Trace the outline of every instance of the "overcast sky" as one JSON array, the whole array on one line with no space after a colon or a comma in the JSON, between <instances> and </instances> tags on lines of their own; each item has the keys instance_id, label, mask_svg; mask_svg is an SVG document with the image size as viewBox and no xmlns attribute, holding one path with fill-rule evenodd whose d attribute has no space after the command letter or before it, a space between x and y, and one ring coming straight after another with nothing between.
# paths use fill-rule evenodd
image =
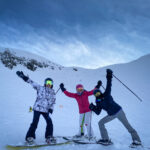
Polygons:
<instances>
[{"instance_id":1,"label":"overcast sky","mask_svg":"<svg viewBox=\"0 0 150 150\"><path fill-rule=\"evenodd\" d=\"M8 47L28 51L45 57L52 61L65 66L76 66L88 68L96 68L112 64L128 62L138 58L139 57L150 53L150 0L0 0L0 47Z\"/></svg>"}]
</instances>

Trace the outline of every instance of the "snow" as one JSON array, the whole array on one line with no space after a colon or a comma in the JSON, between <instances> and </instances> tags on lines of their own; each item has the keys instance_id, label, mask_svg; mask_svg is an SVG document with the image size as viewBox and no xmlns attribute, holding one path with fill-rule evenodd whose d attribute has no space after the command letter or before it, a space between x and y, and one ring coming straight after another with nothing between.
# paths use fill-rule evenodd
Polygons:
<instances>
[{"instance_id":1,"label":"snow","mask_svg":"<svg viewBox=\"0 0 150 150\"><path fill-rule=\"evenodd\" d=\"M114 97L115 101L119 103L123 108L131 125L136 129L140 136L144 145L149 145L150 137L150 120L149 113L150 101L149 97L150 81L149 79L150 75L150 54L139 59L129 63L125 64L118 64L106 67L93 70L80 68L75 67L79 70L75 72L72 67L64 67L62 70L56 69L53 70L48 68L38 69L33 72L24 67L20 65L17 66L11 70L7 68L0 62L0 134L1 132L0 141L0 149L4 150L7 144L18 144L23 142L27 131L32 120L32 113L29 113L29 107L33 105L36 98L36 93L34 89L28 84L24 82L24 81L17 77L16 72L18 70L22 70L26 74L28 74L31 79L42 85L46 77L52 77L54 81L54 87L55 91L59 88L59 84L63 82L67 90L71 92L75 92L75 86L79 83L83 84L86 90L90 90L94 88L98 80L102 80L104 87L106 83L105 74L106 68L111 68L116 76L139 96L144 100L141 102L119 82L113 77L112 96ZM60 91L57 93L57 98L55 107L54 112L51 116L53 121L54 127L54 136L60 135L67 136L75 135L78 131L78 122L79 116L77 104L75 100L67 97ZM67 150L65 149L74 150L78 149L81 150L87 149L88 150L105 150L125 150L129 149L128 146L131 142L131 138L128 132L118 120L114 120L106 125L108 130L110 137L114 143L114 146L104 147L100 145L68 145L39 148L39 149L44 150L50 149L57 150ZM44 141L45 125L46 125L45 120L41 117L36 133L36 141L39 142ZM99 140L100 136L98 126L98 121L107 114L103 111L99 116L93 113L92 118L92 126L94 130L95 135ZM41 61L45 59L30 53L26 53L19 51L15 50L16 55L21 57L32 58ZM94 102L94 96L90 96L89 99L90 102ZM1 48L0 52L4 51Z\"/></svg>"}]
</instances>

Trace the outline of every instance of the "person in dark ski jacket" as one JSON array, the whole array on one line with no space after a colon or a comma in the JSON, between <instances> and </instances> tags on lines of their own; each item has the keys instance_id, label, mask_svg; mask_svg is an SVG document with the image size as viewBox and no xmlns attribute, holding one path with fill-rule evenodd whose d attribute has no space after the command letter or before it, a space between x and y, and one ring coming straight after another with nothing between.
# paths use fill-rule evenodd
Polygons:
<instances>
[{"instance_id":1,"label":"person in dark ski jacket","mask_svg":"<svg viewBox=\"0 0 150 150\"><path fill-rule=\"evenodd\" d=\"M106 88L104 93L102 93L99 89L95 89L93 93L95 95L96 99L96 107L92 102L89 107L92 111L93 111L98 115L100 114L102 110L104 110L106 111L108 115L99 121L99 127L102 139L101 138L98 142L102 144L112 144L109 138L107 131L105 127L105 124L111 121L116 118L118 118L122 123L131 135L132 139L133 140L132 145L141 145L141 141L140 138L135 130L129 123L123 110L121 106L114 101L112 95L111 97L111 92L112 80L113 74L112 70L108 69L107 68L107 73L106 77L107 79L107 83Z\"/></svg>"},{"instance_id":2,"label":"person in dark ski jacket","mask_svg":"<svg viewBox=\"0 0 150 150\"><path fill-rule=\"evenodd\" d=\"M33 120L28 131L26 135L26 139L27 143L33 143L35 138L36 138L35 134L36 128L37 128L40 116L41 115L43 116L47 124L46 129L45 135L46 141L48 144L51 143L55 143L56 141L53 136L53 124L51 119L49 115L49 113L53 114L53 108L56 100L55 96L55 92L53 88L53 80L50 78L46 78L44 84L44 86L42 86L38 84L33 81L27 76L26 77L22 71L17 71L16 74L26 82L30 84L37 92L37 97L33 107L34 112L33 119Z\"/></svg>"}]
</instances>

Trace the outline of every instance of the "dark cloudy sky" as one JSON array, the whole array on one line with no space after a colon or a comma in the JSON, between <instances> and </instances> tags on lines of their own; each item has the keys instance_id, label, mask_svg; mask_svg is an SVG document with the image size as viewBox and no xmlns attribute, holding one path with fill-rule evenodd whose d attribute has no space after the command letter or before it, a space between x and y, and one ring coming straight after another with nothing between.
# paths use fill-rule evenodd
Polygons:
<instances>
[{"instance_id":1,"label":"dark cloudy sky","mask_svg":"<svg viewBox=\"0 0 150 150\"><path fill-rule=\"evenodd\" d=\"M150 53L150 0L0 0L0 47L7 47L24 50L46 57L52 61L65 66L77 66L89 68L95 68L116 63L128 62L146 54Z\"/></svg>"}]
</instances>

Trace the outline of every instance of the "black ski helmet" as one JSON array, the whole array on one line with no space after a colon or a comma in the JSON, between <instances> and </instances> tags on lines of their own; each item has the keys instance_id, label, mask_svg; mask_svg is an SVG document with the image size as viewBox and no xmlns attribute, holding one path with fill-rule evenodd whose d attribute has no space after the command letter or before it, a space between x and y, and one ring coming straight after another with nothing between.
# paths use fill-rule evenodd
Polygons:
<instances>
[{"instance_id":1,"label":"black ski helmet","mask_svg":"<svg viewBox=\"0 0 150 150\"><path fill-rule=\"evenodd\" d=\"M49 80L53 82L54 81L50 78L46 78L44 82L44 86L46 86L46 81L48 81ZM52 87L50 88L53 88L53 84Z\"/></svg>"},{"instance_id":2,"label":"black ski helmet","mask_svg":"<svg viewBox=\"0 0 150 150\"><path fill-rule=\"evenodd\" d=\"M98 96L102 97L102 93L100 89L95 89L93 92L93 93L95 97L96 93L100 93L100 95Z\"/></svg>"}]
</instances>

